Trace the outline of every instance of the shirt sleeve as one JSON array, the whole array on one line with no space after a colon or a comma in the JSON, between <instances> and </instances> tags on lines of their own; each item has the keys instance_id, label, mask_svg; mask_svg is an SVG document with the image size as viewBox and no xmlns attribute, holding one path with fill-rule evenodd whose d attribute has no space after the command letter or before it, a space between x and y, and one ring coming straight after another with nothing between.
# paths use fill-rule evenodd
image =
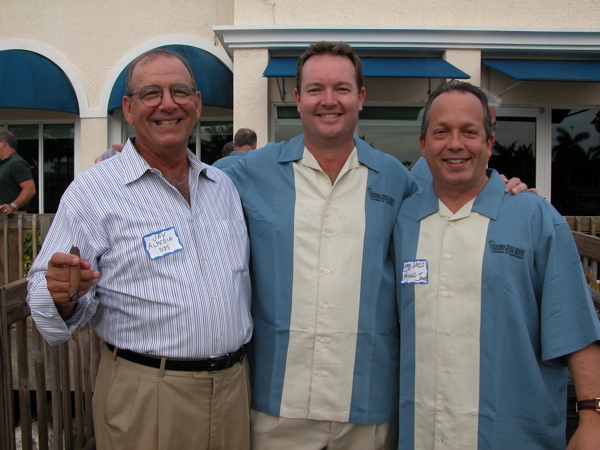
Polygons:
<instances>
[{"instance_id":1,"label":"shirt sleeve","mask_svg":"<svg viewBox=\"0 0 600 450\"><path fill-rule=\"evenodd\" d=\"M56 345L68 340L77 327L86 325L95 313L98 305L98 300L95 296L95 288L91 289L85 296L81 297L72 317L65 322L61 317L48 290L45 276L48 264L53 254L57 252L68 253L72 246L76 246L80 249L81 257L91 262L93 268L97 268L97 256L80 222L69 206L71 195L68 190L64 195L54 220L40 252L33 264L28 275L28 292L27 301L31 311L31 315L39 331L50 345Z\"/></svg>"},{"instance_id":2,"label":"shirt sleeve","mask_svg":"<svg viewBox=\"0 0 600 450\"><path fill-rule=\"evenodd\" d=\"M553 359L565 356L581 349L595 341L600 340L600 325L581 266L577 249L571 231L565 221L555 213L553 231L547 240L544 252L546 253L540 306L542 346L542 359L547 362Z\"/></svg>"},{"instance_id":3,"label":"shirt sleeve","mask_svg":"<svg viewBox=\"0 0 600 450\"><path fill-rule=\"evenodd\" d=\"M12 167L11 172L13 177L16 182L20 184L25 181L32 180L33 178L31 171L27 163L24 160L18 159Z\"/></svg>"}]
</instances>

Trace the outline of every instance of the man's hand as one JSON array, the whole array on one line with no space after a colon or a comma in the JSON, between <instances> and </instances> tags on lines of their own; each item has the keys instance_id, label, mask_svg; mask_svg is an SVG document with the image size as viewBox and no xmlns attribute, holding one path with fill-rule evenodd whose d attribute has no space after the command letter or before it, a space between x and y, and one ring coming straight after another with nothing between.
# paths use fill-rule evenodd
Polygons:
<instances>
[{"instance_id":1,"label":"man's hand","mask_svg":"<svg viewBox=\"0 0 600 450\"><path fill-rule=\"evenodd\" d=\"M0 213L6 215L12 214L14 212L14 208L9 204L4 204L0 205Z\"/></svg>"},{"instance_id":2,"label":"man's hand","mask_svg":"<svg viewBox=\"0 0 600 450\"><path fill-rule=\"evenodd\" d=\"M501 173L500 176L506 184L506 193L510 192L513 194L517 194L526 191L531 192L536 194L538 193L537 189L533 188L528 188L526 184L522 182L518 177L514 177L509 180L503 175Z\"/></svg>"},{"instance_id":3,"label":"man's hand","mask_svg":"<svg viewBox=\"0 0 600 450\"><path fill-rule=\"evenodd\" d=\"M580 412L580 420L579 425L569 442L568 446L568 450L587 450L600 448L600 414L591 410L584 410Z\"/></svg>"},{"instance_id":4,"label":"man's hand","mask_svg":"<svg viewBox=\"0 0 600 450\"><path fill-rule=\"evenodd\" d=\"M70 267L80 265L80 276L81 282L79 288L79 296L85 295L96 282L100 275L98 271L92 270L89 262L71 254L59 253L55 253L52 257L48 264L48 269L45 275L48 289L62 318L66 319L70 317L75 309L76 303L71 301L69 297L70 283Z\"/></svg>"}]
</instances>

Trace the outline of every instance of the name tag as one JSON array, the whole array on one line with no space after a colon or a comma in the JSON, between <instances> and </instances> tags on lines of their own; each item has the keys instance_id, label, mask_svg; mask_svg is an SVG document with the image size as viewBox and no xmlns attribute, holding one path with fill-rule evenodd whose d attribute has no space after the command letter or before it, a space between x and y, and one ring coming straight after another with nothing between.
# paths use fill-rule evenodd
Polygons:
<instances>
[{"instance_id":1,"label":"name tag","mask_svg":"<svg viewBox=\"0 0 600 450\"><path fill-rule=\"evenodd\" d=\"M401 284L428 284L428 268L426 260L408 260L403 262L402 277Z\"/></svg>"},{"instance_id":2,"label":"name tag","mask_svg":"<svg viewBox=\"0 0 600 450\"><path fill-rule=\"evenodd\" d=\"M174 227L172 227L167 229L149 234L143 237L146 253L150 259L157 259L179 251L183 249L181 242Z\"/></svg>"}]
</instances>

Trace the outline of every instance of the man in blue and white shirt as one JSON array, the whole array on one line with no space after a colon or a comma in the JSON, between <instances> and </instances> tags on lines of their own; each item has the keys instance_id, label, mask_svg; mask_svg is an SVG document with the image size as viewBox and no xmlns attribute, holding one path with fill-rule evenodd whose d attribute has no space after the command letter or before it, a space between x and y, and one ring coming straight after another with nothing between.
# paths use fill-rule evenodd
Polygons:
<instances>
[{"instance_id":1,"label":"man in blue and white shirt","mask_svg":"<svg viewBox=\"0 0 600 450\"><path fill-rule=\"evenodd\" d=\"M201 99L188 63L177 55L163 50L154 50L137 58L129 67L123 107L126 120L136 127L136 139L128 141L121 155L98 164L78 176L66 191L49 234L29 276L29 305L38 329L52 345L66 341L76 328L90 322L107 345L103 351L94 393L94 421L98 449L143 449L207 448L247 449L249 445L249 402L248 379L242 346L249 341L253 329L250 315L249 244L240 200L232 181L220 171L202 163L187 149L187 140L201 113ZM82 287L78 301L69 297L69 268L80 264L80 258L67 254L72 245L80 249Z\"/></svg>"},{"instance_id":2,"label":"man in blue and white shirt","mask_svg":"<svg viewBox=\"0 0 600 450\"><path fill-rule=\"evenodd\" d=\"M496 171L485 171L493 143L491 117L484 92L468 83L450 82L434 91L425 109L420 139L421 149L433 176L433 183L423 183L420 191L402 204L394 234L397 262L398 299L401 335L399 449L565 449L567 367L571 370L576 388L580 418L579 427L571 442L572 448L597 448L600 431L598 400L600 393L600 328L569 227L556 210L543 198L534 194L505 195L505 185Z\"/></svg>"}]
</instances>

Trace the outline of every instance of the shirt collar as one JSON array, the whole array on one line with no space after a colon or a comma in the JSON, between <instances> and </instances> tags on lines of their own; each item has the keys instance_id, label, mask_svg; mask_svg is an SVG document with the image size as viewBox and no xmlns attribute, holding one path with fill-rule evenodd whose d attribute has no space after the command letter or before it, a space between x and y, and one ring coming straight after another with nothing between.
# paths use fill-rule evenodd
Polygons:
<instances>
[{"instance_id":1,"label":"shirt collar","mask_svg":"<svg viewBox=\"0 0 600 450\"><path fill-rule=\"evenodd\" d=\"M493 220L497 219L504 196L506 185L497 172L493 169L488 169L488 175L490 178L482 190L475 199L472 210ZM420 203L418 221L438 211L439 207L438 199L433 188L433 183L429 183L421 192L422 200Z\"/></svg>"},{"instance_id":2,"label":"shirt collar","mask_svg":"<svg viewBox=\"0 0 600 450\"><path fill-rule=\"evenodd\" d=\"M151 167L146 161L137 151L134 146L133 138L128 140L120 155L120 161L123 165L124 171L124 183L128 184L140 178L148 172L153 173L161 172ZM215 181L214 174L211 173L210 166L203 163L188 149L187 154L188 160L190 164L190 171L197 173L199 175L203 175L211 181Z\"/></svg>"},{"instance_id":3,"label":"shirt collar","mask_svg":"<svg viewBox=\"0 0 600 450\"><path fill-rule=\"evenodd\" d=\"M376 151L371 146L361 139L357 137L354 137L358 162L373 170L380 172L381 168L375 156ZM305 146L304 141L304 135L302 134L290 140L289 143L280 154L277 160L282 163L298 161L303 158Z\"/></svg>"}]
</instances>

